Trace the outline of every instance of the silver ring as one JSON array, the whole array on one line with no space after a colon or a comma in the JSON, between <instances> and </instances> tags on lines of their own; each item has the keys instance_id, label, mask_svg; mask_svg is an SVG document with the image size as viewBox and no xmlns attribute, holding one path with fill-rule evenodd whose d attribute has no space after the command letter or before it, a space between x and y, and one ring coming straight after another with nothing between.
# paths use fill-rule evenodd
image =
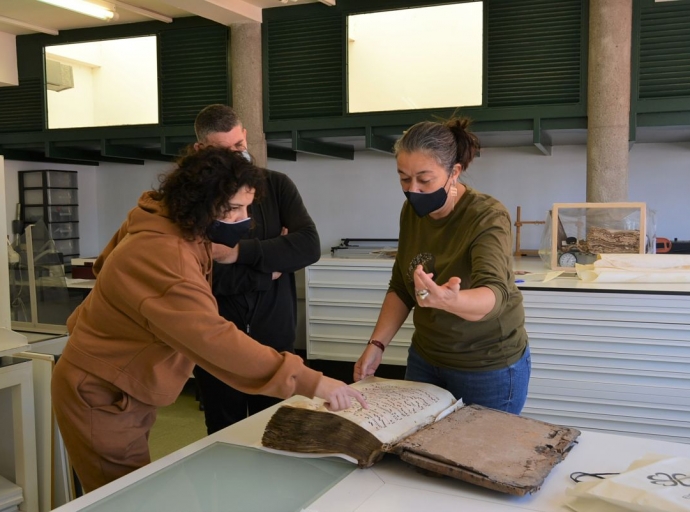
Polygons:
<instances>
[{"instance_id":1,"label":"silver ring","mask_svg":"<svg viewBox=\"0 0 690 512\"><path fill-rule=\"evenodd\" d=\"M429 294L429 292L427 289L424 289L416 291L416 295L418 296L420 300L423 300L427 298Z\"/></svg>"}]
</instances>

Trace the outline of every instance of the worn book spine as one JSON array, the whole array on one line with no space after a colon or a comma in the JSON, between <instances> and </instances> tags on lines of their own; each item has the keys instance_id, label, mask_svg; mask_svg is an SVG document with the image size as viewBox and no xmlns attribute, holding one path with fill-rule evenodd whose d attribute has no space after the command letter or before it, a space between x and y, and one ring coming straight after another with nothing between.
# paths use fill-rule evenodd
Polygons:
<instances>
[{"instance_id":1,"label":"worn book spine","mask_svg":"<svg viewBox=\"0 0 690 512\"><path fill-rule=\"evenodd\" d=\"M359 468L369 467L379 460L383 455L383 443L371 433L350 421L331 413L287 406L281 406L267 424L262 440L263 446L274 449L301 453L334 454L341 453L352 457L357 460Z\"/></svg>"}]
</instances>

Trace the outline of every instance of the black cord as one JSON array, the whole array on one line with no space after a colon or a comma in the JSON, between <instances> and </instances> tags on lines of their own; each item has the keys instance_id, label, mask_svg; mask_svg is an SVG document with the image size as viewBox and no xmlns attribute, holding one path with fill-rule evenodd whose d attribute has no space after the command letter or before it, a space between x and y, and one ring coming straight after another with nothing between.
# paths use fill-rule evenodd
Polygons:
<instances>
[{"instance_id":1,"label":"black cord","mask_svg":"<svg viewBox=\"0 0 690 512\"><path fill-rule=\"evenodd\" d=\"M578 472L574 472L570 474L570 478L577 483L581 482L583 478L589 477L590 478L605 479L606 476L611 476L621 474L619 473L598 473Z\"/></svg>"}]
</instances>

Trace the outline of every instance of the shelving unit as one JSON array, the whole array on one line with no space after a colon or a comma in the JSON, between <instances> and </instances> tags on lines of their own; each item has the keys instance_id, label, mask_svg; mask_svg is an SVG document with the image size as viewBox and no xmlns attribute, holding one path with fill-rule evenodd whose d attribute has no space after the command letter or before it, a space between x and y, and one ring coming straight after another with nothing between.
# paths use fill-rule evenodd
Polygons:
<instances>
[{"instance_id":1,"label":"shelving unit","mask_svg":"<svg viewBox=\"0 0 690 512\"><path fill-rule=\"evenodd\" d=\"M42 219L45 223L54 242L56 251L63 255L63 262L68 272L71 267L71 259L80 255L79 243L78 190L77 171L51 170L19 171L19 193L21 209L21 218L26 223L34 223Z\"/></svg>"}]
</instances>

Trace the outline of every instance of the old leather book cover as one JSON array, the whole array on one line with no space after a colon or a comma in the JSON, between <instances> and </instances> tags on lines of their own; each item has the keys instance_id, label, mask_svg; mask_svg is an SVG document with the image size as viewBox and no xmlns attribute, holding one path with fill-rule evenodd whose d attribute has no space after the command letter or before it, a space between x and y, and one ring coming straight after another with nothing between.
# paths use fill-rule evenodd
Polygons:
<instances>
[{"instance_id":1,"label":"old leather book cover","mask_svg":"<svg viewBox=\"0 0 690 512\"><path fill-rule=\"evenodd\" d=\"M326 455L341 454L353 459L361 467L369 467L377 461L394 445L412 433L436 421L463 405L446 390L430 384L407 381L383 379L373 377L351 385L362 393L369 405L369 409L364 409L357 404L343 411L329 412L319 400L303 399L279 408L268 422L262 438L262 445L267 448L285 451Z\"/></svg>"},{"instance_id":2,"label":"old leather book cover","mask_svg":"<svg viewBox=\"0 0 690 512\"><path fill-rule=\"evenodd\" d=\"M537 491L554 466L566 457L581 432L577 429L565 427L474 405L465 406L441 420L411 435L393 447L392 452L398 454L402 460L428 471L452 477L474 484L502 492L520 496Z\"/></svg>"}]
</instances>

